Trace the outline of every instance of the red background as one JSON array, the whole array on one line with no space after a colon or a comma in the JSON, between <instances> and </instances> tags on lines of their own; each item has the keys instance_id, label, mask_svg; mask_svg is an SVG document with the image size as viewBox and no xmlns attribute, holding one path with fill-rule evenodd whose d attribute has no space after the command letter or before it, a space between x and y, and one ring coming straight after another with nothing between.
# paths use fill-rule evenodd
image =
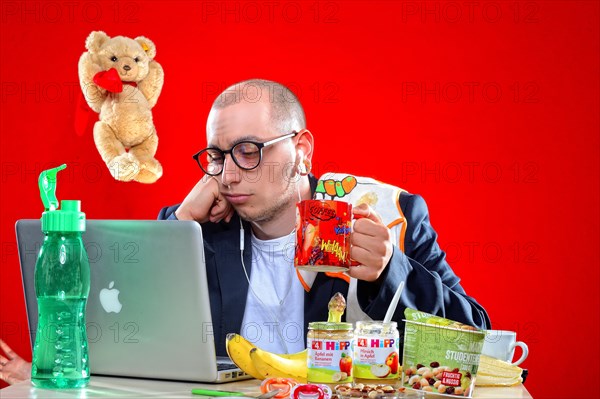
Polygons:
<instances>
[{"instance_id":1,"label":"red background","mask_svg":"<svg viewBox=\"0 0 600 399\"><path fill-rule=\"evenodd\" d=\"M66 162L69 166L59 177L59 199L80 198L89 218L155 218L161 206L180 202L201 175L190 156L205 145L205 123L211 102L223 87L239 80L260 76L287 84L302 98L309 126L316 138L315 173L333 170L371 176L423 195L429 204L432 222L465 289L486 307L496 329L512 329L529 344L530 356L523 365L531 371L526 386L535 398L567 397L580 384L559 385L579 365L594 367L598 360L599 204L599 6L597 1L382 2L302 1L205 2L117 1L97 2L1 1L1 232L0 334L16 351L31 359L13 225L18 218L38 218L42 211L36 180L41 170ZM153 112L160 141L157 157L166 169L163 177L155 185L116 182L110 177L95 148L90 128L82 137L74 132L74 112L79 91L76 64L91 30L105 30L109 35L146 36L157 44L157 58L166 72L165 87ZM592 372L581 382L597 395L598 373Z\"/></svg>"}]
</instances>

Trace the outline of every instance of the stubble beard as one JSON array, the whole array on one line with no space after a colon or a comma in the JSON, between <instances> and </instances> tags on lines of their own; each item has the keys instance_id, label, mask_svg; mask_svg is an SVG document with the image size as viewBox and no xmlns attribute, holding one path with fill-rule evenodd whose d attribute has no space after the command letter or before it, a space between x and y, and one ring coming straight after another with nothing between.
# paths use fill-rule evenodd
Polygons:
<instances>
[{"instance_id":1,"label":"stubble beard","mask_svg":"<svg viewBox=\"0 0 600 399\"><path fill-rule=\"evenodd\" d=\"M257 209L253 212L252 208L247 211L242 209L236 209L236 211L246 222L267 223L280 217L287 210L295 205L297 201L297 186L290 180L288 184L285 188L284 191L281 195L275 195L271 197L272 201L269 200L266 205Z\"/></svg>"}]
</instances>

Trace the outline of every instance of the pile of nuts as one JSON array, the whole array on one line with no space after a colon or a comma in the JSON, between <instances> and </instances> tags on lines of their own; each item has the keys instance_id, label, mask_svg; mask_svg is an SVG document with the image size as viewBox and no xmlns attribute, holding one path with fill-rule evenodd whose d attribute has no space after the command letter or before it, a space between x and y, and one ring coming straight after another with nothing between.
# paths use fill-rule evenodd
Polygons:
<instances>
[{"instance_id":1,"label":"pile of nuts","mask_svg":"<svg viewBox=\"0 0 600 399\"><path fill-rule=\"evenodd\" d=\"M458 373L460 372L458 368L451 369L450 367L444 366L440 366L439 362L431 362L429 367L419 364L406 369L404 376L404 384L408 384L413 389L446 394L462 396L468 396L470 388L470 380L468 385L469 387L465 389L461 386L445 386L442 382L442 377L444 372ZM467 372L461 377L471 380L471 373Z\"/></svg>"},{"instance_id":2,"label":"pile of nuts","mask_svg":"<svg viewBox=\"0 0 600 399\"><path fill-rule=\"evenodd\" d=\"M342 384L335 386L335 393L331 399L352 398L372 399L396 397L405 390L404 387L396 388L390 385L376 385L359 383L357 384Z\"/></svg>"}]
</instances>

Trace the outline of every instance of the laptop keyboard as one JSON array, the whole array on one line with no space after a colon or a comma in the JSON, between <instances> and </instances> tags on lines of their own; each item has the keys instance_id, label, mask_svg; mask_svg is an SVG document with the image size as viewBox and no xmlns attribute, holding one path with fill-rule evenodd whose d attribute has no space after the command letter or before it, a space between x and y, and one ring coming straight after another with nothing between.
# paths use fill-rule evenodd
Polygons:
<instances>
[{"instance_id":1,"label":"laptop keyboard","mask_svg":"<svg viewBox=\"0 0 600 399\"><path fill-rule=\"evenodd\" d=\"M223 362L217 362L217 369L218 371L229 370L238 368L235 364L231 363Z\"/></svg>"}]
</instances>

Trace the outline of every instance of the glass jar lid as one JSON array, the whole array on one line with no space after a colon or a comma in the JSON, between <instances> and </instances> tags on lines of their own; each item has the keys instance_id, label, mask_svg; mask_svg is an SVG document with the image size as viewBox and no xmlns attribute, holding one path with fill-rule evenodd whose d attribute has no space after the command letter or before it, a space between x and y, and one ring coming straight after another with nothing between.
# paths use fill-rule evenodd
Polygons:
<instances>
[{"instance_id":1,"label":"glass jar lid","mask_svg":"<svg viewBox=\"0 0 600 399\"><path fill-rule=\"evenodd\" d=\"M309 325L309 329L314 330L319 330L340 331L353 330L353 324L345 322L310 322Z\"/></svg>"}]
</instances>

